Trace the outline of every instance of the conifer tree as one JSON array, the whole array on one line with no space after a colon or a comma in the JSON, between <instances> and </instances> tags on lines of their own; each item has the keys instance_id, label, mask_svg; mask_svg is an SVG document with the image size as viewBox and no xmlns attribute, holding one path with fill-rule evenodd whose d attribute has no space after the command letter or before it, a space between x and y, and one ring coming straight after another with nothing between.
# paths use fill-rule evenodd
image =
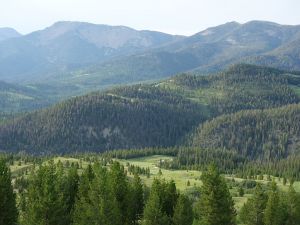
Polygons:
<instances>
[{"instance_id":1,"label":"conifer tree","mask_svg":"<svg viewBox=\"0 0 300 225\"><path fill-rule=\"evenodd\" d=\"M192 205L190 201L185 195L181 194L180 194L177 200L177 203L174 211L173 220L173 224L176 225L192 225L193 221L193 212Z\"/></svg>"},{"instance_id":2,"label":"conifer tree","mask_svg":"<svg viewBox=\"0 0 300 225\"><path fill-rule=\"evenodd\" d=\"M79 178L77 171L77 169L75 166L71 166L66 177L65 178L63 188L63 201L66 205L65 210L65 220L64 224L69 225L69 224L73 224L73 215L75 204L76 197L78 192Z\"/></svg>"},{"instance_id":3,"label":"conifer tree","mask_svg":"<svg viewBox=\"0 0 300 225\"><path fill-rule=\"evenodd\" d=\"M131 189L130 207L131 211L131 218L132 224L136 225L141 220L143 212L144 206L144 196L143 185L140 178L137 174L134 174L134 177Z\"/></svg>"},{"instance_id":4,"label":"conifer tree","mask_svg":"<svg viewBox=\"0 0 300 225\"><path fill-rule=\"evenodd\" d=\"M203 172L201 178L203 185L201 188L201 195L198 203L197 204L196 211L197 217L199 224L212 225L236 225L236 212L234 207L234 203L227 186L224 178L220 174L218 170L215 165L210 165L207 171Z\"/></svg>"},{"instance_id":5,"label":"conifer tree","mask_svg":"<svg viewBox=\"0 0 300 225\"><path fill-rule=\"evenodd\" d=\"M271 185L271 189L268 195L268 199L264 215L264 221L265 225L281 225L283 221L281 205L280 201L280 197L278 189L276 183L273 181Z\"/></svg>"},{"instance_id":6,"label":"conifer tree","mask_svg":"<svg viewBox=\"0 0 300 225\"><path fill-rule=\"evenodd\" d=\"M297 192L296 194L294 187L291 185L289 189L288 196L287 211L288 217L286 225L296 225L300 223L300 196Z\"/></svg>"},{"instance_id":7,"label":"conifer tree","mask_svg":"<svg viewBox=\"0 0 300 225\"><path fill-rule=\"evenodd\" d=\"M240 215L241 220L244 224L249 225L264 225L263 219L264 215L264 211L266 207L267 197L260 184L257 184L255 190L254 194L244 205L241 210Z\"/></svg>"},{"instance_id":8,"label":"conifer tree","mask_svg":"<svg viewBox=\"0 0 300 225\"><path fill-rule=\"evenodd\" d=\"M171 181L167 183L163 182L163 183L165 186L164 190L162 190L163 192L162 198L163 200L163 212L164 210L169 218L173 217L175 207L177 202L178 196L178 195L175 182L172 179Z\"/></svg>"},{"instance_id":9,"label":"conifer tree","mask_svg":"<svg viewBox=\"0 0 300 225\"><path fill-rule=\"evenodd\" d=\"M126 174L125 173L124 167L118 162L114 162L111 167L110 176L110 188L112 192L113 197L115 198L118 206L118 209L121 214L121 221L125 224L129 224L131 223L129 213L130 213L129 204L130 206L129 186Z\"/></svg>"},{"instance_id":10,"label":"conifer tree","mask_svg":"<svg viewBox=\"0 0 300 225\"><path fill-rule=\"evenodd\" d=\"M40 166L37 172L33 174L30 180L30 184L28 188L28 198L26 208L24 215L24 225L64 225L65 217L65 208L66 206L63 200L63 193L61 189L62 185L60 181L64 180L59 176L61 175L57 169L53 161L50 161L49 165L44 166Z\"/></svg>"},{"instance_id":11,"label":"conifer tree","mask_svg":"<svg viewBox=\"0 0 300 225\"><path fill-rule=\"evenodd\" d=\"M149 225L157 223L157 221L160 221L159 224L171 224L174 212L175 207L177 202L178 196L177 190L174 181L167 182L164 180L154 179L151 189L150 195L144 210L144 224Z\"/></svg>"},{"instance_id":12,"label":"conifer tree","mask_svg":"<svg viewBox=\"0 0 300 225\"><path fill-rule=\"evenodd\" d=\"M121 218L121 213L119 210L117 201L111 189L109 178L109 174L107 170L99 165L95 165L94 168L94 178L91 180L89 180L89 174L90 176L89 167L84 174L85 178L80 180L87 183L82 184L80 183L78 198L75 205L74 220L74 225L98 224L105 225L122 225L124 224Z\"/></svg>"},{"instance_id":13,"label":"conifer tree","mask_svg":"<svg viewBox=\"0 0 300 225\"><path fill-rule=\"evenodd\" d=\"M7 225L13 225L17 224L18 213L16 205L16 200L15 196L11 182L11 176L9 168L6 166L5 161L0 159L0 224Z\"/></svg>"}]
</instances>

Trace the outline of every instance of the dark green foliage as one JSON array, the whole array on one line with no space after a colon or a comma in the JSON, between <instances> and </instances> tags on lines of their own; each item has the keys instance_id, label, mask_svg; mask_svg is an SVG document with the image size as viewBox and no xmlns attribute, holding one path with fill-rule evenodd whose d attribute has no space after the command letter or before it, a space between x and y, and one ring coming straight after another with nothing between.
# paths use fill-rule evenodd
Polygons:
<instances>
[{"instance_id":1,"label":"dark green foliage","mask_svg":"<svg viewBox=\"0 0 300 225\"><path fill-rule=\"evenodd\" d=\"M151 85L144 84L112 89L101 93L94 93L84 96L71 99L48 109L28 114L6 122L0 126L0 145L1 149L12 151L23 150L36 153L41 151L48 152L85 151L99 151L128 148L167 147L182 144L186 138L200 123L214 116L230 112L234 112L245 109L264 109L299 102L299 98L296 91L300 81L298 74L287 74L283 71L267 68L241 64L233 67L221 74L204 77L193 75L185 75L177 76L172 79ZM201 131L205 136L220 121L225 123L229 119L236 119L240 127L256 119L256 113L260 120L265 121L265 113L247 111L247 121L243 121L240 114L220 117L204 125ZM251 137L252 131L248 126L244 126L247 140L242 140L241 146L245 144L246 152L251 151L249 143L255 138L259 141L263 138L275 139L274 145L280 145L279 158L284 154L287 139L285 135L286 131L274 137L261 134L257 137ZM235 144L236 137L225 138L223 146L230 150L230 143ZM268 120L258 127L267 131L270 122ZM196 145L203 140L196 135L192 142ZM203 141L203 145L210 146L208 139ZM273 148L265 143L264 149ZM213 147L220 146L217 142ZM254 155L260 152L252 151ZM237 144L236 148L242 148Z\"/></svg>"},{"instance_id":2,"label":"dark green foliage","mask_svg":"<svg viewBox=\"0 0 300 225\"><path fill-rule=\"evenodd\" d=\"M271 186L271 190L269 191L267 205L266 203L266 208L264 212L264 221L265 225L281 225L284 221L284 211L281 204L280 199L280 195L277 187L275 182L272 182Z\"/></svg>"},{"instance_id":3,"label":"dark green foliage","mask_svg":"<svg viewBox=\"0 0 300 225\"><path fill-rule=\"evenodd\" d=\"M218 117L202 125L193 138L193 145L211 148L220 148L233 149L240 155L249 157L251 159L279 159L284 158L290 155L299 153L297 146L299 145L297 138L300 134L300 120L299 122L300 105L296 104L274 109L266 110L260 110L242 111L237 113Z\"/></svg>"},{"instance_id":4,"label":"dark green foliage","mask_svg":"<svg viewBox=\"0 0 300 225\"><path fill-rule=\"evenodd\" d=\"M178 198L176 206L174 211L173 220L173 224L176 225L192 225L194 217L193 216L193 212L192 205L190 201L185 195L181 194L180 194Z\"/></svg>"},{"instance_id":5,"label":"dark green foliage","mask_svg":"<svg viewBox=\"0 0 300 225\"><path fill-rule=\"evenodd\" d=\"M89 167L85 172L81 179L77 201L75 205L74 220L74 225L85 225L88 221L92 224L115 225L122 225L121 214L119 210L118 203L111 189L110 182L110 178L107 170L99 165L95 165L93 169L94 176L91 176L90 175ZM93 177L92 180L89 179Z\"/></svg>"},{"instance_id":6,"label":"dark green foliage","mask_svg":"<svg viewBox=\"0 0 300 225\"><path fill-rule=\"evenodd\" d=\"M266 207L267 200L267 196L262 187L260 184L257 184L253 197L251 197L243 207L241 210L240 214L240 218L242 222L246 225L264 225L264 211Z\"/></svg>"},{"instance_id":7,"label":"dark green foliage","mask_svg":"<svg viewBox=\"0 0 300 225\"><path fill-rule=\"evenodd\" d=\"M79 177L77 172L77 168L74 166L72 166L69 170L67 176L63 179L65 179L63 183L63 194L64 198L63 201L66 205L65 214L65 219L64 224L73 224L73 214L75 207L75 202L78 192L79 181Z\"/></svg>"},{"instance_id":8,"label":"dark green foliage","mask_svg":"<svg viewBox=\"0 0 300 225\"><path fill-rule=\"evenodd\" d=\"M299 223L300 219L300 197L299 193L296 193L292 185L291 187L290 185L289 189L287 201L287 220L286 224L289 225L296 225Z\"/></svg>"},{"instance_id":9,"label":"dark green foliage","mask_svg":"<svg viewBox=\"0 0 300 225\"><path fill-rule=\"evenodd\" d=\"M154 179L151 190L149 198L145 206L143 222L144 225L163 225L172 224L172 219L174 214L174 210L178 199L178 195L174 181L167 182L163 180Z\"/></svg>"},{"instance_id":10,"label":"dark green foliage","mask_svg":"<svg viewBox=\"0 0 300 225\"><path fill-rule=\"evenodd\" d=\"M227 186L224 178L220 174L215 166L211 164L207 171L203 172L201 179L203 183L201 190L200 198L195 211L196 217L198 224L213 225L232 225L236 224L236 212L234 207L234 203Z\"/></svg>"},{"instance_id":11,"label":"dark green foliage","mask_svg":"<svg viewBox=\"0 0 300 225\"><path fill-rule=\"evenodd\" d=\"M87 221L92 224L115 225L134 225L138 224L142 217L144 205L144 191L143 186L139 177L136 175L131 183L126 175L123 167L117 162L114 162L110 167L110 171L98 164L97 164L92 167L90 166L86 169L84 171L80 181L78 196L75 206L74 217L74 225L83 225L87 223Z\"/></svg>"},{"instance_id":12,"label":"dark green foliage","mask_svg":"<svg viewBox=\"0 0 300 225\"><path fill-rule=\"evenodd\" d=\"M243 187L240 187L238 191L240 197L243 197L245 193Z\"/></svg>"},{"instance_id":13,"label":"dark green foliage","mask_svg":"<svg viewBox=\"0 0 300 225\"><path fill-rule=\"evenodd\" d=\"M134 178L132 184L130 196L130 203L129 209L130 213L130 217L133 225L137 225L142 218L144 206L144 191L142 182L140 178L137 174L134 174Z\"/></svg>"},{"instance_id":14,"label":"dark green foliage","mask_svg":"<svg viewBox=\"0 0 300 225\"><path fill-rule=\"evenodd\" d=\"M13 188L11 182L11 176L9 168L6 165L4 160L0 158L0 224L7 225L16 225L17 223L18 217L18 213L16 205L16 197L13 191Z\"/></svg>"},{"instance_id":15,"label":"dark green foliage","mask_svg":"<svg viewBox=\"0 0 300 225\"><path fill-rule=\"evenodd\" d=\"M76 151L74 150L88 151L102 151L110 149L129 148L140 148L154 146L171 146L180 143L181 139L197 124L205 118L198 105L179 96L174 96L167 92L165 97L158 99L154 92L152 97L152 92L155 88L145 87L144 94L140 93L139 88L143 89L143 86L134 86L134 87L117 90L104 94L96 93L81 97L75 98L49 109L29 114L4 125L0 127L0 146L8 150L16 150L23 149L32 152L40 151L55 152ZM133 88L135 96L130 93Z\"/></svg>"},{"instance_id":16,"label":"dark green foliage","mask_svg":"<svg viewBox=\"0 0 300 225\"><path fill-rule=\"evenodd\" d=\"M65 194L70 194L63 191L64 181L63 171L60 164L56 165L51 160L49 165L44 166L40 166L37 172L32 174L30 180L30 184L28 188L28 194L26 204L26 208L24 214L23 224L27 225L54 225L65 224L65 223L70 215L70 211L69 210L71 207L67 205L66 198Z\"/></svg>"},{"instance_id":17,"label":"dark green foliage","mask_svg":"<svg viewBox=\"0 0 300 225\"><path fill-rule=\"evenodd\" d=\"M125 172L124 167L119 164L121 163L116 162L115 161L111 167L109 183L109 187L112 193L113 198L116 200L117 208L121 215L121 220L123 224L129 224L132 222L129 220L130 216L130 210L129 206L130 200L129 188L130 188Z\"/></svg>"}]
</instances>

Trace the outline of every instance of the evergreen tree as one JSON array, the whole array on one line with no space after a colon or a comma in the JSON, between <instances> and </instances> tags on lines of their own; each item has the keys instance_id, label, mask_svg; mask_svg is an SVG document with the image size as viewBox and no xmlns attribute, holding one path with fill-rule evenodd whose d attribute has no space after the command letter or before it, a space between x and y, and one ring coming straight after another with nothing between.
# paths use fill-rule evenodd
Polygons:
<instances>
[{"instance_id":1,"label":"evergreen tree","mask_svg":"<svg viewBox=\"0 0 300 225\"><path fill-rule=\"evenodd\" d=\"M244 191L243 187L239 187L238 193L239 191L239 196L242 197L244 196Z\"/></svg>"},{"instance_id":2,"label":"evergreen tree","mask_svg":"<svg viewBox=\"0 0 300 225\"><path fill-rule=\"evenodd\" d=\"M166 182L165 180L155 179L152 185L150 195L144 210L144 224L148 225L155 224L160 220L159 224L163 224L167 225L172 223L172 219L177 201L178 195L176 187L174 181Z\"/></svg>"},{"instance_id":3,"label":"evergreen tree","mask_svg":"<svg viewBox=\"0 0 300 225\"><path fill-rule=\"evenodd\" d=\"M118 209L121 214L121 221L125 224L129 224L131 223L129 215L130 211L129 207L130 203L129 186L126 174L125 173L124 167L118 162L114 162L111 167L110 176L110 188L112 192L113 196L116 200L117 201Z\"/></svg>"},{"instance_id":4,"label":"evergreen tree","mask_svg":"<svg viewBox=\"0 0 300 225\"><path fill-rule=\"evenodd\" d=\"M17 224L18 213L16 205L16 200L15 196L11 182L11 176L9 168L6 166L5 161L0 159L0 224L7 225L13 225Z\"/></svg>"},{"instance_id":5,"label":"evergreen tree","mask_svg":"<svg viewBox=\"0 0 300 225\"><path fill-rule=\"evenodd\" d=\"M140 178L136 173L134 176L134 177L131 189L130 210L131 208L131 218L132 224L136 225L141 220L143 212L144 206L144 196L143 185Z\"/></svg>"},{"instance_id":6,"label":"evergreen tree","mask_svg":"<svg viewBox=\"0 0 300 225\"><path fill-rule=\"evenodd\" d=\"M76 197L78 192L79 178L77 171L77 169L75 166L71 166L66 177L65 177L63 189L63 201L66 205L65 210L65 220L64 224L69 225L69 224L73 224L73 215L75 204Z\"/></svg>"},{"instance_id":7,"label":"evergreen tree","mask_svg":"<svg viewBox=\"0 0 300 225\"><path fill-rule=\"evenodd\" d=\"M190 201L185 195L181 194L180 194L177 200L177 203L174 211L173 220L173 224L176 225L192 225L193 221L193 212L192 205Z\"/></svg>"},{"instance_id":8,"label":"evergreen tree","mask_svg":"<svg viewBox=\"0 0 300 225\"><path fill-rule=\"evenodd\" d=\"M264 215L264 221L265 225L282 225L283 220L282 211L281 205L279 192L277 186L275 182L273 181L271 185L271 189L268 195L268 199Z\"/></svg>"},{"instance_id":9,"label":"evergreen tree","mask_svg":"<svg viewBox=\"0 0 300 225\"><path fill-rule=\"evenodd\" d=\"M63 199L62 185L60 181L64 180L61 176L60 172L52 161L50 161L49 165L44 166L40 166L37 172L33 174L30 180L30 184L28 188L28 199L24 216L24 225L65 225L64 223L66 215L66 205Z\"/></svg>"},{"instance_id":10,"label":"evergreen tree","mask_svg":"<svg viewBox=\"0 0 300 225\"><path fill-rule=\"evenodd\" d=\"M178 195L175 182L172 179L171 181L167 183L164 182L161 184L165 185L165 188L162 193L163 193L162 197L163 201L163 212L164 210L169 218L173 217L174 211L177 201Z\"/></svg>"},{"instance_id":11,"label":"evergreen tree","mask_svg":"<svg viewBox=\"0 0 300 225\"><path fill-rule=\"evenodd\" d=\"M240 215L241 220L244 224L249 225L264 225L263 219L264 215L264 211L266 207L267 197L260 184L257 184L255 190L254 194L244 205L241 210Z\"/></svg>"},{"instance_id":12,"label":"evergreen tree","mask_svg":"<svg viewBox=\"0 0 300 225\"><path fill-rule=\"evenodd\" d=\"M288 196L287 212L288 214L287 225L298 225L300 222L300 196L297 192L296 194L294 187L293 189L293 186L290 186Z\"/></svg>"},{"instance_id":13,"label":"evergreen tree","mask_svg":"<svg viewBox=\"0 0 300 225\"><path fill-rule=\"evenodd\" d=\"M215 165L210 165L207 171L203 172L201 178L203 185L201 188L201 195L198 203L196 209L197 219L200 224L211 225L232 225L236 224L236 212L234 207L234 203L227 186L224 178L220 174Z\"/></svg>"},{"instance_id":14,"label":"evergreen tree","mask_svg":"<svg viewBox=\"0 0 300 225\"><path fill-rule=\"evenodd\" d=\"M85 178L80 180L87 183L80 184L78 198L75 205L74 220L74 225L86 225L87 223L91 224L112 225L122 225L124 224L121 218L121 213L119 209L117 201L111 189L109 178L110 176L106 169L98 165L94 166L94 178L91 180L89 180L90 173L88 168L84 174Z\"/></svg>"}]
</instances>

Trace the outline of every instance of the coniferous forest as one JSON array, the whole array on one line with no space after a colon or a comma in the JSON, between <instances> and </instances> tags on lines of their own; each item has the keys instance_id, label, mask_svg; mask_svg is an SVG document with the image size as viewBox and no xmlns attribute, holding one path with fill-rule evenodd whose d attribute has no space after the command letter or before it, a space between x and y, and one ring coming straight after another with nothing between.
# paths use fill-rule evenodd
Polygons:
<instances>
[{"instance_id":1,"label":"coniferous forest","mask_svg":"<svg viewBox=\"0 0 300 225\"><path fill-rule=\"evenodd\" d=\"M201 187L194 189L192 193L179 190L173 180L166 180L159 174L153 178L151 188L145 185L138 172L129 169L128 165L124 165L116 160L112 160L106 155L99 156L86 155L85 159L78 156L81 160L75 163L64 162L51 159L31 157L16 157L7 155L1 159L0 168L1 224L14 225L18 224L23 225L55 225L60 224L67 225L100 224L109 225L138 224L153 225L162 224L179 225L206 224L210 225L259 224L267 225L298 224L300 220L300 194L296 192L291 181L287 186L287 191L283 191L274 180L267 183L254 183L249 180L238 187L239 196L243 196L246 192L251 194L246 203L237 211L230 189L235 182L233 177L230 181L222 175L216 165L212 164L206 167L199 178L202 183ZM25 160L30 167L19 176L12 175L8 165Z\"/></svg>"},{"instance_id":2,"label":"coniferous forest","mask_svg":"<svg viewBox=\"0 0 300 225\"><path fill-rule=\"evenodd\" d=\"M281 3L261 1L227 1L223 3L217 0L184 2L167 0L121 1L42 1L29 0L14 7L15 1L2 1L0 10L0 225L300 225L300 25L283 25L266 21L232 22L209 28L191 35L189 29L215 24L221 18L239 18L244 21L253 13L260 18L275 18L282 22L294 21L298 14L292 15L300 6L296 1L288 0ZM95 21L99 18L118 24L130 20L131 24L144 30L118 25L109 25L91 22L59 21L43 29L35 30L56 18L80 18L83 11ZM152 28L168 29L172 34L143 29L156 21ZM3 23L16 24L23 29L23 34L10 27L1 27ZM28 32L28 21L35 22L34 32ZM179 33L178 27L185 30Z\"/></svg>"}]
</instances>

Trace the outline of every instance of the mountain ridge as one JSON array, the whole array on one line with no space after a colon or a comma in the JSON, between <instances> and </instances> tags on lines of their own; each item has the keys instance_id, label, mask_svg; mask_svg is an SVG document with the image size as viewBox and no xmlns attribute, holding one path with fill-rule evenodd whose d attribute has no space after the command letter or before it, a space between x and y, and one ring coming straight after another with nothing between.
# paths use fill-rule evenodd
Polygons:
<instances>
[{"instance_id":1,"label":"mountain ridge","mask_svg":"<svg viewBox=\"0 0 300 225\"><path fill-rule=\"evenodd\" d=\"M223 114L233 113L243 110L267 109L300 102L300 75L287 73L276 69L250 65L240 64L216 75L202 76L187 74L182 74L163 81L150 84L140 84L115 88L100 92L96 92L83 96L73 98L55 105L49 108L30 113L6 122L4 125L0 125L0 149L15 151L23 150L33 153L41 154L80 151L94 151L101 152L107 150L125 148L166 147L183 144L188 136L203 122Z\"/></svg>"}]
</instances>

